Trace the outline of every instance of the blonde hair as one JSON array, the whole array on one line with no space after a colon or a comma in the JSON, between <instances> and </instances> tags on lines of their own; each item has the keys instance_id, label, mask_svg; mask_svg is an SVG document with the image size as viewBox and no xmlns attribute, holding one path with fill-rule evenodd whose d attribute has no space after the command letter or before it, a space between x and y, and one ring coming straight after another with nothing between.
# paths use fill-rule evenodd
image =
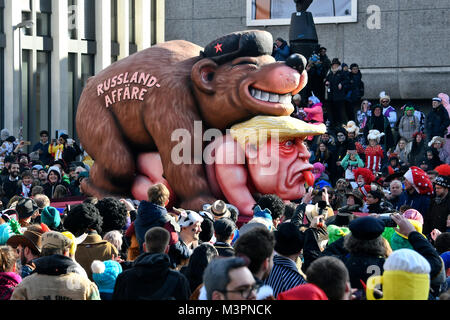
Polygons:
<instances>
[{"instance_id":1,"label":"blonde hair","mask_svg":"<svg viewBox=\"0 0 450 320\"><path fill-rule=\"evenodd\" d=\"M282 142L296 137L303 138L310 136L320 135L326 132L326 126L323 124L318 125L310 124L295 118L288 116L257 116L249 120L232 126L230 132L231 135L243 148L248 142L254 145L266 143L270 137L278 137L279 141Z\"/></svg>"},{"instance_id":2,"label":"blonde hair","mask_svg":"<svg viewBox=\"0 0 450 320\"><path fill-rule=\"evenodd\" d=\"M35 199L34 200L38 206L38 207L42 209L48 206L50 206L50 199L44 194L36 194L33 199Z\"/></svg>"},{"instance_id":3,"label":"blonde hair","mask_svg":"<svg viewBox=\"0 0 450 320\"><path fill-rule=\"evenodd\" d=\"M169 190L167 188L164 184L160 183L154 185L149 188L147 193L149 202L154 203L161 206L165 206L165 205L169 198L170 194Z\"/></svg>"},{"instance_id":4,"label":"blonde hair","mask_svg":"<svg viewBox=\"0 0 450 320\"><path fill-rule=\"evenodd\" d=\"M77 249L76 239L74 235L70 232L69 231L66 231L62 232L63 235L72 240L71 244L69 248L69 254L71 258L73 258L75 257L76 247Z\"/></svg>"}]
</instances>

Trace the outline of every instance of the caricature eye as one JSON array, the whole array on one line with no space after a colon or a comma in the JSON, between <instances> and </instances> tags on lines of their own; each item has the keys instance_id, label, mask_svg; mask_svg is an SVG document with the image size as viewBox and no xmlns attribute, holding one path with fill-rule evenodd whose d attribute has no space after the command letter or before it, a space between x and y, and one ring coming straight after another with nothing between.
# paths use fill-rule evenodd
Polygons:
<instances>
[{"instance_id":1,"label":"caricature eye","mask_svg":"<svg viewBox=\"0 0 450 320\"><path fill-rule=\"evenodd\" d=\"M289 140L285 142L284 145L284 146L289 148L293 146L294 144L295 143L291 140Z\"/></svg>"}]
</instances>

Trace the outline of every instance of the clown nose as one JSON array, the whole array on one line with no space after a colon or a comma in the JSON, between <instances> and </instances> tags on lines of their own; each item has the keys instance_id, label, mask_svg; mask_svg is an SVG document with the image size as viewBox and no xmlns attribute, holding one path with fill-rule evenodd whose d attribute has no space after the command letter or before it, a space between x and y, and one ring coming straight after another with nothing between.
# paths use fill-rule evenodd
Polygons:
<instances>
[{"instance_id":1,"label":"clown nose","mask_svg":"<svg viewBox=\"0 0 450 320\"><path fill-rule=\"evenodd\" d=\"M303 172L303 176L305 177L305 180L308 185L309 186L313 186L314 184L315 179L313 173L309 170Z\"/></svg>"}]
</instances>

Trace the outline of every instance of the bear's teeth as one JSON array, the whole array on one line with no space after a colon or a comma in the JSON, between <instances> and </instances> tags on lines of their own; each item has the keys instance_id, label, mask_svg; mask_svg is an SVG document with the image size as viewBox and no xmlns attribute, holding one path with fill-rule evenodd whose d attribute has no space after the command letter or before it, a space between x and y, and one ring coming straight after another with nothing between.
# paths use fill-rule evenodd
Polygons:
<instances>
[{"instance_id":1,"label":"bear's teeth","mask_svg":"<svg viewBox=\"0 0 450 320\"><path fill-rule=\"evenodd\" d=\"M272 92L269 96L269 102L271 102L275 103L279 102L280 96L277 94L272 94Z\"/></svg>"}]
</instances>

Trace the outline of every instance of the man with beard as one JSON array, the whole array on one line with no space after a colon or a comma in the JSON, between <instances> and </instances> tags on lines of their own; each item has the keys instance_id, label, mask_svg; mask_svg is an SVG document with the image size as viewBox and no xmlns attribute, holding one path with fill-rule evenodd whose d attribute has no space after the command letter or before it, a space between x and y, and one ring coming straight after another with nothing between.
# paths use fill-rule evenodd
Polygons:
<instances>
[{"instance_id":1,"label":"man with beard","mask_svg":"<svg viewBox=\"0 0 450 320\"><path fill-rule=\"evenodd\" d=\"M3 184L3 188L5 193L5 197L9 200L15 195L18 195L22 192L19 177L20 171L20 167L19 163L15 162L10 165L9 174L9 175L5 180Z\"/></svg>"},{"instance_id":2,"label":"man with beard","mask_svg":"<svg viewBox=\"0 0 450 320\"><path fill-rule=\"evenodd\" d=\"M42 234L37 231L31 230L27 230L21 235L15 235L8 239L7 244L8 245L16 249L20 260L21 272L20 274L23 279L31 274L34 268L30 262L34 259L39 258L41 250L41 238Z\"/></svg>"}]
</instances>

